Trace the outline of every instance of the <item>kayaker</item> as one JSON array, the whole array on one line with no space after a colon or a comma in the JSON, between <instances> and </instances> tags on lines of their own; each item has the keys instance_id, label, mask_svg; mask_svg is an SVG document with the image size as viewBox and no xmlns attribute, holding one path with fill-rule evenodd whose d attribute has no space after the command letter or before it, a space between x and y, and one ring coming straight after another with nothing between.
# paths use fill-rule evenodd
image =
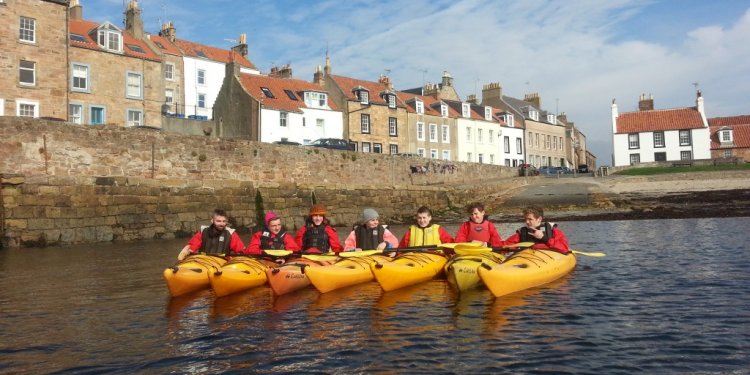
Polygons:
<instances>
[{"instance_id":1,"label":"kayaker","mask_svg":"<svg viewBox=\"0 0 750 375\"><path fill-rule=\"evenodd\" d=\"M329 221L326 217L327 211L324 205L320 204L316 204L311 207L308 215L305 220L305 225L298 230L295 237L295 241L300 248L306 252L321 253L326 253L332 251L337 253L343 250L336 230L331 226Z\"/></svg>"},{"instance_id":2,"label":"kayaker","mask_svg":"<svg viewBox=\"0 0 750 375\"><path fill-rule=\"evenodd\" d=\"M455 243L470 242L476 242L481 243L483 247L499 247L505 244L494 224L485 217L485 208L483 204L479 202L474 202L467 207L467 211L470 215L469 220L463 223L459 229L455 238Z\"/></svg>"},{"instance_id":3,"label":"kayaker","mask_svg":"<svg viewBox=\"0 0 750 375\"><path fill-rule=\"evenodd\" d=\"M363 210L362 222L354 227L344 243L344 251L361 250L370 250L375 249L382 250L388 248L394 248L398 246L398 239L387 229L385 225L380 224L379 219L379 215L375 209L367 208Z\"/></svg>"},{"instance_id":4,"label":"kayaker","mask_svg":"<svg viewBox=\"0 0 750 375\"><path fill-rule=\"evenodd\" d=\"M443 243L449 243L453 242L453 238L444 228L437 224L431 224L432 215L430 209L426 206L422 206L417 210L416 217L416 225L411 225L409 229L404 235L399 245L399 248L434 245L439 245Z\"/></svg>"},{"instance_id":5,"label":"kayaker","mask_svg":"<svg viewBox=\"0 0 750 375\"><path fill-rule=\"evenodd\" d=\"M252 255L260 255L263 250L287 250L295 252L299 252L300 248L291 236L287 233L286 229L282 226L281 219L275 212L271 211L266 213L264 220L266 226L261 230L254 233L246 250L245 253Z\"/></svg>"},{"instance_id":6,"label":"kayaker","mask_svg":"<svg viewBox=\"0 0 750 375\"><path fill-rule=\"evenodd\" d=\"M506 240L506 244L515 244L521 242L535 242L534 248L545 248L554 249L564 254L569 253L569 246L565 235L558 227L555 223L549 223L544 221L543 212L543 208L538 206L531 206L523 209L523 215L526 226L522 227Z\"/></svg>"},{"instance_id":7,"label":"kayaker","mask_svg":"<svg viewBox=\"0 0 750 375\"><path fill-rule=\"evenodd\" d=\"M211 225L204 226L192 237L184 248L179 253L177 259L182 260L190 254L194 254L200 252L210 254L222 254L227 255L233 253L240 254L245 252L245 246L241 239L234 229L227 227L228 221L228 215L223 209L215 209L212 214Z\"/></svg>"}]
</instances>

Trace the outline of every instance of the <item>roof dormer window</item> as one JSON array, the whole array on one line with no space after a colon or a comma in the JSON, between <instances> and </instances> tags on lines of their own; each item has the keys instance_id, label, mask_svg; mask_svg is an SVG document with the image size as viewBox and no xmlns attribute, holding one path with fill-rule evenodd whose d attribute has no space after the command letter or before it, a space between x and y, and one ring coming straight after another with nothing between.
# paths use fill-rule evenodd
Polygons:
<instances>
[{"instance_id":1,"label":"roof dormer window","mask_svg":"<svg viewBox=\"0 0 750 375\"><path fill-rule=\"evenodd\" d=\"M440 104L441 116L444 117L448 117L448 105L442 102Z\"/></svg>"},{"instance_id":2,"label":"roof dormer window","mask_svg":"<svg viewBox=\"0 0 750 375\"><path fill-rule=\"evenodd\" d=\"M369 92L364 88L360 86L358 86L353 90L356 96L360 103L364 105L368 105L369 103Z\"/></svg>"},{"instance_id":3,"label":"roof dormer window","mask_svg":"<svg viewBox=\"0 0 750 375\"><path fill-rule=\"evenodd\" d=\"M539 121L539 113L538 111L534 109L529 107L528 110L528 112L529 118L535 121Z\"/></svg>"},{"instance_id":4,"label":"roof dormer window","mask_svg":"<svg viewBox=\"0 0 750 375\"><path fill-rule=\"evenodd\" d=\"M417 99L416 101L415 99L415 107L416 113L421 114L425 113L424 112L424 104L421 100Z\"/></svg>"},{"instance_id":5,"label":"roof dormer window","mask_svg":"<svg viewBox=\"0 0 750 375\"><path fill-rule=\"evenodd\" d=\"M491 121L492 115L492 107L486 106L484 109L484 117L486 121Z\"/></svg>"},{"instance_id":6,"label":"roof dormer window","mask_svg":"<svg viewBox=\"0 0 750 375\"><path fill-rule=\"evenodd\" d=\"M462 103L462 117L468 118L469 116L470 118L470 104L468 103Z\"/></svg>"},{"instance_id":7,"label":"roof dormer window","mask_svg":"<svg viewBox=\"0 0 750 375\"><path fill-rule=\"evenodd\" d=\"M304 94L304 100L307 107L313 108L317 108L328 109L327 100L327 95L326 93L311 91L305 91Z\"/></svg>"},{"instance_id":8,"label":"roof dormer window","mask_svg":"<svg viewBox=\"0 0 750 375\"><path fill-rule=\"evenodd\" d=\"M555 115L553 114L548 114L547 117L547 122L551 124L556 124L555 117Z\"/></svg>"},{"instance_id":9,"label":"roof dormer window","mask_svg":"<svg viewBox=\"0 0 750 375\"><path fill-rule=\"evenodd\" d=\"M388 107L391 108L396 108L396 96L392 94L387 94L386 97L388 103Z\"/></svg>"},{"instance_id":10,"label":"roof dormer window","mask_svg":"<svg viewBox=\"0 0 750 375\"><path fill-rule=\"evenodd\" d=\"M720 144L724 145L733 144L733 133L732 129L727 127L724 127L719 130L719 138Z\"/></svg>"},{"instance_id":11,"label":"roof dormer window","mask_svg":"<svg viewBox=\"0 0 750 375\"><path fill-rule=\"evenodd\" d=\"M507 113L504 116L504 120L506 124L510 127L514 127L514 118L513 114Z\"/></svg>"},{"instance_id":12,"label":"roof dormer window","mask_svg":"<svg viewBox=\"0 0 750 375\"><path fill-rule=\"evenodd\" d=\"M105 23L98 28L97 32L97 41L99 46L107 50L115 52L122 52L123 48L123 43L122 32L118 28L113 25L109 23Z\"/></svg>"}]
</instances>

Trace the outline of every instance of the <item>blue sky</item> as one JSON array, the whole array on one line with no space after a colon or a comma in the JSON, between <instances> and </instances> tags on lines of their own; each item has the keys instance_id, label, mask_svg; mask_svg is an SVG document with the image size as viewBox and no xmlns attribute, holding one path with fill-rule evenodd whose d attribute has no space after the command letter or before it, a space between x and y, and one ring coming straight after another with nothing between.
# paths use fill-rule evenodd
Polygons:
<instances>
[{"instance_id":1,"label":"blue sky","mask_svg":"<svg viewBox=\"0 0 750 375\"><path fill-rule=\"evenodd\" d=\"M248 35L249 57L264 74L273 66L291 64L296 79L311 80L316 66L324 63L326 48L331 56L333 73L373 81L386 72L391 77L396 89L416 88L427 82L439 82L444 70L449 71L461 98L476 92L480 97L482 84L499 81L505 95L521 98L528 92L538 92L545 110L564 113L586 134L589 150L596 154L600 165L611 164L611 101L616 99L620 112L636 111L639 94L653 94L656 109L695 106L695 81L703 93L708 118L750 113L750 0L689 0L657 1L635 0L548 0L483 1L479 0L346 1L140 0L146 31L157 33L162 21L173 20L179 38L228 49L242 32ZM85 19L122 24L123 0L81 0Z\"/></svg>"}]
</instances>

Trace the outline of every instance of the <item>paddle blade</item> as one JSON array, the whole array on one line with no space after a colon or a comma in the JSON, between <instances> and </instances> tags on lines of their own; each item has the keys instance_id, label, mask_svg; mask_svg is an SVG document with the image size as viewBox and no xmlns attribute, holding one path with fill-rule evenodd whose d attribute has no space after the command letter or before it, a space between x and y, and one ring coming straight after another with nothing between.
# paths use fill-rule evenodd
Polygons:
<instances>
[{"instance_id":1,"label":"paddle blade","mask_svg":"<svg viewBox=\"0 0 750 375\"><path fill-rule=\"evenodd\" d=\"M384 251L381 250L364 250L360 251L350 251L342 252L338 253L338 256L343 258L352 257L360 257L373 255L380 254Z\"/></svg>"},{"instance_id":2,"label":"paddle blade","mask_svg":"<svg viewBox=\"0 0 750 375\"><path fill-rule=\"evenodd\" d=\"M502 246L503 249L522 249L529 248L535 245L535 243L531 242L518 242L520 243L510 244Z\"/></svg>"},{"instance_id":3,"label":"paddle blade","mask_svg":"<svg viewBox=\"0 0 750 375\"><path fill-rule=\"evenodd\" d=\"M492 248L470 245L472 246L466 246L463 244L457 244L459 245L454 247L454 252L458 255L473 255L492 252Z\"/></svg>"},{"instance_id":4,"label":"paddle blade","mask_svg":"<svg viewBox=\"0 0 750 375\"><path fill-rule=\"evenodd\" d=\"M286 250L263 250L263 253L270 256L277 257L282 257L287 256L292 254L292 251Z\"/></svg>"},{"instance_id":5,"label":"paddle blade","mask_svg":"<svg viewBox=\"0 0 750 375\"><path fill-rule=\"evenodd\" d=\"M455 249L457 247L480 247L483 245L479 242L463 242L461 243L443 243L439 245L439 247Z\"/></svg>"},{"instance_id":6,"label":"paddle blade","mask_svg":"<svg viewBox=\"0 0 750 375\"><path fill-rule=\"evenodd\" d=\"M303 254L302 257L303 258L315 261L335 261L338 257L335 255L312 254Z\"/></svg>"},{"instance_id":7,"label":"paddle blade","mask_svg":"<svg viewBox=\"0 0 750 375\"><path fill-rule=\"evenodd\" d=\"M593 257L605 257L606 255L605 253L601 252L584 252L576 250L569 250L573 253L579 255L581 255Z\"/></svg>"}]
</instances>

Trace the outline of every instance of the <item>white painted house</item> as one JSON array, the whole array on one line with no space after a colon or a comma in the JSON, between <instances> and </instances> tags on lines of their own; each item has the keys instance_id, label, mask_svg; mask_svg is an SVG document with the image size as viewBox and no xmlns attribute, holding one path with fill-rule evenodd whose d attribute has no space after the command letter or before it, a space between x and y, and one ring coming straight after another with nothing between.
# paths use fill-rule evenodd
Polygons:
<instances>
[{"instance_id":1,"label":"white painted house","mask_svg":"<svg viewBox=\"0 0 750 375\"><path fill-rule=\"evenodd\" d=\"M451 102L452 106L456 107L460 115L457 120L457 160L467 162L498 165L508 165L516 155L523 160L523 150L519 156L517 152L516 136L521 138L520 147L523 147L522 130L518 132L511 128L501 126L506 124L502 123L499 118L495 116L495 109L490 106L483 106L465 102ZM505 147L505 139L507 135L508 143L507 154Z\"/></svg>"},{"instance_id":2,"label":"white painted house","mask_svg":"<svg viewBox=\"0 0 750 375\"><path fill-rule=\"evenodd\" d=\"M613 139L613 166L624 166L652 162L673 162L698 160L711 158L711 149L710 132L704 109L704 99L698 90L695 107L655 110L653 104L653 97L642 95L639 101L639 111L619 113L617 105L614 100L611 106Z\"/></svg>"}]
</instances>

